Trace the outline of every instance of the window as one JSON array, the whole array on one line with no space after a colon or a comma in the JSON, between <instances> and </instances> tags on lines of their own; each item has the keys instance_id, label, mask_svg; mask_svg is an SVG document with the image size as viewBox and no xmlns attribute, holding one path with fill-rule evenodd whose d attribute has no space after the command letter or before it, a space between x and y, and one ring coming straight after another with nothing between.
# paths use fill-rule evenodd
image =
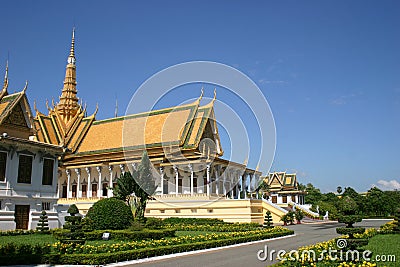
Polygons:
<instances>
[{"instance_id":1,"label":"window","mask_svg":"<svg viewBox=\"0 0 400 267\"><path fill-rule=\"evenodd\" d=\"M43 162L43 170L42 181L42 185L52 185L53 181L54 164L54 160L52 159L45 158Z\"/></svg>"},{"instance_id":2,"label":"window","mask_svg":"<svg viewBox=\"0 0 400 267\"><path fill-rule=\"evenodd\" d=\"M87 185L85 184L80 185L82 186L82 197L86 198L87 196Z\"/></svg>"},{"instance_id":3,"label":"window","mask_svg":"<svg viewBox=\"0 0 400 267\"><path fill-rule=\"evenodd\" d=\"M20 183L24 183L29 184L31 183L32 165L33 158L32 156L24 155L20 155L19 157L18 176L17 182Z\"/></svg>"},{"instance_id":4,"label":"window","mask_svg":"<svg viewBox=\"0 0 400 267\"><path fill-rule=\"evenodd\" d=\"M6 152L0 152L0 182L5 181L6 173L7 154Z\"/></svg>"},{"instance_id":5,"label":"window","mask_svg":"<svg viewBox=\"0 0 400 267\"><path fill-rule=\"evenodd\" d=\"M50 202L42 202L42 210L50 210Z\"/></svg>"},{"instance_id":6,"label":"window","mask_svg":"<svg viewBox=\"0 0 400 267\"><path fill-rule=\"evenodd\" d=\"M106 197L107 196L108 188L107 190L108 183L103 183L102 186L102 196Z\"/></svg>"},{"instance_id":7,"label":"window","mask_svg":"<svg viewBox=\"0 0 400 267\"><path fill-rule=\"evenodd\" d=\"M197 183L197 179L195 176L193 179L193 192L196 193L197 193L197 187L198 187Z\"/></svg>"},{"instance_id":8,"label":"window","mask_svg":"<svg viewBox=\"0 0 400 267\"><path fill-rule=\"evenodd\" d=\"M282 203L287 203L287 196L282 196Z\"/></svg>"},{"instance_id":9,"label":"window","mask_svg":"<svg viewBox=\"0 0 400 267\"><path fill-rule=\"evenodd\" d=\"M277 196L272 196L272 203L277 203Z\"/></svg>"},{"instance_id":10,"label":"window","mask_svg":"<svg viewBox=\"0 0 400 267\"><path fill-rule=\"evenodd\" d=\"M77 196L77 184L72 184L72 198L76 198Z\"/></svg>"},{"instance_id":11,"label":"window","mask_svg":"<svg viewBox=\"0 0 400 267\"><path fill-rule=\"evenodd\" d=\"M97 197L97 194L98 188L97 184L92 184L92 197Z\"/></svg>"},{"instance_id":12,"label":"window","mask_svg":"<svg viewBox=\"0 0 400 267\"><path fill-rule=\"evenodd\" d=\"M297 202L295 200L295 196L293 194L291 197L291 201L293 202Z\"/></svg>"},{"instance_id":13,"label":"window","mask_svg":"<svg viewBox=\"0 0 400 267\"><path fill-rule=\"evenodd\" d=\"M62 198L67 198L67 185L63 185L62 188Z\"/></svg>"}]
</instances>

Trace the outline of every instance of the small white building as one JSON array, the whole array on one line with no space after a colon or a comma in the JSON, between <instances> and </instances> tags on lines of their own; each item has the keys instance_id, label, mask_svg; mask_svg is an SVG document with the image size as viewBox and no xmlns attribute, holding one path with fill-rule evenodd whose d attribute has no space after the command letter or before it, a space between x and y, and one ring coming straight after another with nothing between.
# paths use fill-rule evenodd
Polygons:
<instances>
[{"instance_id":1,"label":"small white building","mask_svg":"<svg viewBox=\"0 0 400 267\"><path fill-rule=\"evenodd\" d=\"M35 229L42 210L46 210L50 228L61 227L57 215L57 194L58 158L62 153L62 147L43 143L35 141L31 110L25 93L27 85L21 92L10 94L7 93L8 83L7 70L2 91L0 93L0 230L25 229Z\"/></svg>"}]
</instances>

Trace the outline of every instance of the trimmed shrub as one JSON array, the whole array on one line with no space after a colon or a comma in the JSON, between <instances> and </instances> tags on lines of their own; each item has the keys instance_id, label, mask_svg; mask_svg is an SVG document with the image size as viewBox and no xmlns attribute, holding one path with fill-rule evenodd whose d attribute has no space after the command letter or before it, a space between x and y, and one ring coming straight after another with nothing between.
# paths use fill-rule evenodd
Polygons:
<instances>
[{"instance_id":1,"label":"trimmed shrub","mask_svg":"<svg viewBox=\"0 0 400 267\"><path fill-rule=\"evenodd\" d=\"M166 224L179 224L198 225L209 225L230 224L232 223L227 223L222 220L218 219L208 218L176 218L170 217L172 218L167 218L163 220L163 223Z\"/></svg>"},{"instance_id":2,"label":"trimmed shrub","mask_svg":"<svg viewBox=\"0 0 400 267\"><path fill-rule=\"evenodd\" d=\"M266 214L264 218L264 222L263 227L268 227L266 228L273 227L273 219L270 211L268 210L267 209Z\"/></svg>"},{"instance_id":3,"label":"trimmed shrub","mask_svg":"<svg viewBox=\"0 0 400 267\"><path fill-rule=\"evenodd\" d=\"M107 198L99 201L94 204L89 210L86 216L92 227L96 230L119 230L126 229L130 227L133 221L133 216L130 208L121 200L114 198Z\"/></svg>"},{"instance_id":4,"label":"trimmed shrub","mask_svg":"<svg viewBox=\"0 0 400 267\"><path fill-rule=\"evenodd\" d=\"M37 230L42 233L48 233L49 231L48 221L48 217L46 212L44 209L41 213L39 221L37 225L36 230Z\"/></svg>"},{"instance_id":5,"label":"trimmed shrub","mask_svg":"<svg viewBox=\"0 0 400 267\"><path fill-rule=\"evenodd\" d=\"M97 230L90 232L86 232L85 235L87 240L102 240L102 236L104 232L110 233L111 239L116 240L120 240L135 241L147 239L155 239L153 240L160 239L166 237L175 237L175 229L154 230L150 230L144 229L146 230L138 231L116 230Z\"/></svg>"}]
</instances>

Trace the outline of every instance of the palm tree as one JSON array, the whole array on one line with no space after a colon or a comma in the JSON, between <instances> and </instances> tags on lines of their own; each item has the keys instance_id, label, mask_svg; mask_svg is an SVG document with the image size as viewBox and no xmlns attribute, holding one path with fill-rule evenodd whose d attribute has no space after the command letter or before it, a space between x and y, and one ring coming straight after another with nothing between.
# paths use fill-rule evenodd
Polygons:
<instances>
[{"instance_id":1,"label":"palm tree","mask_svg":"<svg viewBox=\"0 0 400 267\"><path fill-rule=\"evenodd\" d=\"M343 187L339 186L337 188L337 193L340 195L342 192L342 188Z\"/></svg>"}]
</instances>

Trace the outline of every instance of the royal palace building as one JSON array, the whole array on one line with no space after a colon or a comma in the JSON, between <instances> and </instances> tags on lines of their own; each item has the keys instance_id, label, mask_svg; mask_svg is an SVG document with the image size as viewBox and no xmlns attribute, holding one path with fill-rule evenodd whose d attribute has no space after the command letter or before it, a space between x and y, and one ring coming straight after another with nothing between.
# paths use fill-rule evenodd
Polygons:
<instances>
[{"instance_id":1,"label":"royal palace building","mask_svg":"<svg viewBox=\"0 0 400 267\"><path fill-rule=\"evenodd\" d=\"M271 210L274 221L279 222L279 217L288 211L264 198L256 190L261 180L261 171L247 168L246 164L236 163L222 158L223 154L214 110L215 92L213 100L204 105L200 105L202 95L191 103L169 108L101 120L96 120L97 107L93 114L88 115L85 107L80 104L77 94L75 46L75 38L73 33L63 86L58 102L47 104L47 111L43 113L35 107L36 115L32 116L24 91L15 95L1 95L0 110L0 127L10 124L10 119L3 119L2 108L7 99L18 99L19 106L14 104L13 112L23 114L25 119L24 130L17 129L24 135L15 134L14 126L1 137L0 152L0 165L7 159L7 164L17 165L17 159L22 155L27 155L32 158L32 170L37 176L30 184L18 183L19 175L7 167L7 177L12 177L4 188L14 188L15 191L22 190L24 199L31 201L31 211L39 211L41 203L49 202L51 212L58 212L75 203L84 215L97 200L113 196L113 188L122 173L136 169L145 149L154 167L154 175L157 188L152 200L147 205L145 216L164 218L169 217L193 217L218 218L233 222L262 222L266 211ZM3 189L2 174L0 172L0 193L2 209L0 213L0 219L15 216L11 213L19 204L8 204L14 202L2 196L11 193L10 189ZM51 166L53 178L50 184L42 184L41 176L49 175ZM30 197L29 189L33 192Z\"/></svg>"}]
</instances>

